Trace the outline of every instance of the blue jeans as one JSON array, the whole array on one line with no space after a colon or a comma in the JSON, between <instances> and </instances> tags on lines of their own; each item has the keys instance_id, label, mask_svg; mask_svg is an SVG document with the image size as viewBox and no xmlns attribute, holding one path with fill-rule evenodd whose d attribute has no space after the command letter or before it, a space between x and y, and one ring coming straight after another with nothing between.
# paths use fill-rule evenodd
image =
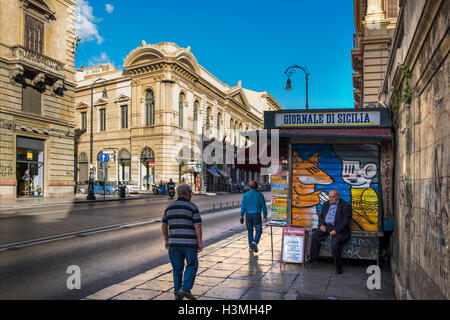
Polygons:
<instances>
[{"instance_id":1,"label":"blue jeans","mask_svg":"<svg viewBox=\"0 0 450 320\"><path fill-rule=\"evenodd\" d=\"M170 261L172 265L173 269L174 291L175 296L177 296L180 289L185 291L190 292L194 284L195 279L198 268L198 260L197 249L186 247L169 247L168 252ZM183 278L184 262L186 259L186 268L184 272L184 280Z\"/></svg>"},{"instance_id":2,"label":"blue jeans","mask_svg":"<svg viewBox=\"0 0 450 320\"><path fill-rule=\"evenodd\" d=\"M246 224L248 232L249 249L250 248L252 248L252 242L259 243L262 232L262 218L261 214L248 214L247 212L246 217ZM253 236L254 232L253 231L254 228L256 232L255 236Z\"/></svg>"}]
</instances>

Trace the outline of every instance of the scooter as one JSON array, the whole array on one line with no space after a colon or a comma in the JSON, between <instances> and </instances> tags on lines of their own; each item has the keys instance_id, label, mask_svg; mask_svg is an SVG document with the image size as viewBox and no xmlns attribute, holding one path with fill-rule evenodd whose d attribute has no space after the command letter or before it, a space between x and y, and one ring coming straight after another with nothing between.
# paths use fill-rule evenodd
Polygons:
<instances>
[{"instance_id":1,"label":"scooter","mask_svg":"<svg viewBox=\"0 0 450 320\"><path fill-rule=\"evenodd\" d=\"M168 188L168 193L171 199L175 196L175 187L172 185L171 184Z\"/></svg>"}]
</instances>

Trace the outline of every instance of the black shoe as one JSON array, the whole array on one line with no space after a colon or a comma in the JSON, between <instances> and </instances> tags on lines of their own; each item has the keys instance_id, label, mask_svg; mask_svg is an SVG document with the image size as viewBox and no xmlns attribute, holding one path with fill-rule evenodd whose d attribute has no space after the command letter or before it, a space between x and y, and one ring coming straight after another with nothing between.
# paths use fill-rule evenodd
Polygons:
<instances>
[{"instance_id":1,"label":"black shoe","mask_svg":"<svg viewBox=\"0 0 450 320\"><path fill-rule=\"evenodd\" d=\"M309 264L313 264L317 262L318 261L311 258L309 258L307 262Z\"/></svg>"},{"instance_id":2,"label":"black shoe","mask_svg":"<svg viewBox=\"0 0 450 320\"><path fill-rule=\"evenodd\" d=\"M253 251L256 253L258 252L257 244L254 242L252 244Z\"/></svg>"},{"instance_id":3,"label":"black shoe","mask_svg":"<svg viewBox=\"0 0 450 320\"><path fill-rule=\"evenodd\" d=\"M175 300L183 300L183 295L179 294L175 296Z\"/></svg>"},{"instance_id":4,"label":"black shoe","mask_svg":"<svg viewBox=\"0 0 450 320\"><path fill-rule=\"evenodd\" d=\"M197 300L196 297L195 297L189 292L183 290L179 290L179 294L185 297L190 300Z\"/></svg>"},{"instance_id":5,"label":"black shoe","mask_svg":"<svg viewBox=\"0 0 450 320\"><path fill-rule=\"evenodd\" d=\"M335 274L342 274L343 272L343 270L341 269L336 269L335 272Z\"/></svg>"}]
</instances>

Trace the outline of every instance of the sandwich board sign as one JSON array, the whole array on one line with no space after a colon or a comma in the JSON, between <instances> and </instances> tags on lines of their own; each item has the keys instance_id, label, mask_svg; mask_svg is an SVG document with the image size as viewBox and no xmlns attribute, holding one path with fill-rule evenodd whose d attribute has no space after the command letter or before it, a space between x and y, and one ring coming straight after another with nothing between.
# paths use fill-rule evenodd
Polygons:
<instances>
[{"instance_id":1,"label":"sandwich board sign","mask_svg":"<svg viewBox=\"0 0 450 320\"><path fill-rule=\"evenodd\" d=\"M305 250L305 228L301 228L295 227L296 228L288 227L283 227L282 238L282 246L281 251L282 253L281 258L281 262L295 263L304 264Z\"/></svg>"}]
</instances>

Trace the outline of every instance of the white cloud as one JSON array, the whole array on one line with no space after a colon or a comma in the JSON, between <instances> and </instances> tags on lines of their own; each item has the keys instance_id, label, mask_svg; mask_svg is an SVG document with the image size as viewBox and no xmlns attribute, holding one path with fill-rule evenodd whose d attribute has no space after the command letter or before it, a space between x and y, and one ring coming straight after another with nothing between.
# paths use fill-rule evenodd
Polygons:
<instances>
[{"instance_id":1,"label":"white cloud","mask_svg":"<svg viewBox=\"0 0 450 320\"><path fill-rule=\"evenodd\" d=\"M108 55L104 52L101 52L100 56L95 56L90 59L88 63L89 68L90 67L96 65L108 63L110 63L110 59Z\"/></svg>"},{"instance_id":2,"label":"white cloud","mask_svg":"<svg viewBox=\"0 0 450 320\"><path fill-rule=\"evenodd\" d=\"M105 10L110 14L114 11L114 6L110 4L106 4L105 6Z\"/></svg>"},{"instance_id":3,"label":"white cloud","mask_svg":"<svg viewBox=\"0 0 450 320\"><path fill-rule=\"evenodd\" d=\"M86 0L76 0L77 5L76 18L76 31L77 35L81 37L83 41L90 41L97 40L97 43L100 44L104 41L104 38L100 36L98 31L98 27L95 23L101 20L97 18L93 15L93 9Z\"/></svg>"}]
</instances>

